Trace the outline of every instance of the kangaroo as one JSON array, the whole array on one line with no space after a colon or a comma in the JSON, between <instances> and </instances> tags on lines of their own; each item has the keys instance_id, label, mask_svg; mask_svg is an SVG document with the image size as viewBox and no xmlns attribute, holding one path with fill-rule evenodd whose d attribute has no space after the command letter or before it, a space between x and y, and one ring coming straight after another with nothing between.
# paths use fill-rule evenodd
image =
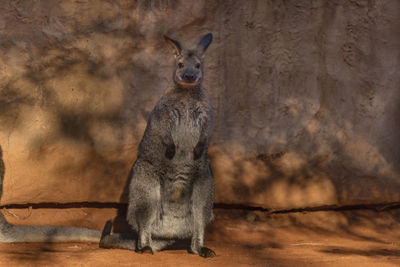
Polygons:
<instances>
[{"instance_id":1,"label":"kangaroo","mask_svg":"<svg viewBox=\"0 0 400 267\"><path fill-rule=\"evenodd\" d=\"M83 228L60 226L36 226L14 225L7 222L4 216L0 212L0 243L11 243L34 242L76 242L80 241L99 242L101 237L101 231ZM3 161L2 150L0 145L0 196L1 198L3 181L5 171L5 166Z\"/></svg>"},{"instance_id":2,"label":"kangaroo","mask_svg":"<svg viewBox=\"0 0 400 267\"><path fill-rule=\"evenodd\" d=\"M137 159L133 165L129 189L129 200L127 214L127 220L132 227L133 233L129 234L110 233L112 226L111 220L106 223L100 243L100 247L107 248L118 248L155 253L171 245L180 240L188 240L189 252L205 257L215 257L215 252L204 246L205 226L213 220L213 205L214 181L208 156L208 146L210 142L213 118L212 111L206 91L202 86L204 53L212 41L212 34L209 33L202 38L195 49L182 49L179 42L168 37L164 36L165 40L172 46L175 57L175 66L173 77L174 85L167 89L152 111L139 147Z\"/></svg>"}]
</instances>

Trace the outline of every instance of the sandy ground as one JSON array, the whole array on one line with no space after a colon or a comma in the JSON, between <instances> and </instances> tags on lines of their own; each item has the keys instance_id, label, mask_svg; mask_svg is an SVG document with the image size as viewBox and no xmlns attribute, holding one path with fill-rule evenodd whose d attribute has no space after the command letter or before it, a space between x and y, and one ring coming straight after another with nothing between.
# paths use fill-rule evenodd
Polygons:
<instances>
[{"instance_id":1,"label":"sandy ground","mask_svg":"<svg viewBox=\"0 0 400 267\"><path fill-rule=\"evenodd\" d=\"M207 239L207 246L216 251L217 257L205 259L195 255L188 254L186 250L167 250L154 254L139 254L131 251L99 249L97 244L83 243L41 244L0 244L0 266L7 266L400 266L400 210L377 211L365 210L339 212L335 211L319 212L303 212L280 214L267 214L262 212L230 210L216 210L217 219L208 230Z\"/></svg>"}]
</instances>

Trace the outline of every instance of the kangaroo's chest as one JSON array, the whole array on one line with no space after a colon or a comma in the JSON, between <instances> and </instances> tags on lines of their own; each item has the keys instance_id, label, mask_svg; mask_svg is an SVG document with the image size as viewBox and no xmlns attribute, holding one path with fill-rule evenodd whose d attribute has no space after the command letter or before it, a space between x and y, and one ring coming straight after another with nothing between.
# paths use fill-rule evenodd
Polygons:
<instances>
[{"instance_id":1,"label":"kangaroo's chest","mask_svg":"<svg viewBox=\"0 0 400 267\"><path fill-rule=\"evenodd\" d=\"M193 149L196 145L199 140L203 125L205 120L206 120L207 114L203 107L199 104L191 102L193 103L176 103L171 110L169 115L171 119L171 134L175 145L182 150Z\"/></svg>"}]
</instances>

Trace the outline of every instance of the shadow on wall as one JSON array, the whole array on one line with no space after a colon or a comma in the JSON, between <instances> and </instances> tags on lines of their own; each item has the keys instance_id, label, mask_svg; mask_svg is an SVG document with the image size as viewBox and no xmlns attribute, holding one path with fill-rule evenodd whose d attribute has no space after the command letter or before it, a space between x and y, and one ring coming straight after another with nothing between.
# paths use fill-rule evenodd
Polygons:
<instances>
[{"instance_id":1,"label":"shadow on wall","mask_svg":"<svg viewBox=\"0 0 400 267\"><path fill-rule=\"evenodd\" d=\"M7 24L4 29L5 35L0 44L3 52L0 58L5 76L0 81L0 138L10 161L9 188L3 196L3 202L70 202L83 201L126 202L127 178L150 111L163 91L171 69L165 58L171 58L161 36L180 23L181 17L168 26L163 24L168 18L168 12L178 12L182 7L161 1L137 2L130 4L112 4L104 2L95 6L83 3L50 7L44 2L34 4L12 3L2 9ZM289 98L291 92L284 92L287 102L283 108L274 94L268 94L276 89L255 81L263 81L238 67L232 74L246 75L249 84L259 89L253 97L248 99L238 90L251 90L241 83L233 89L222 87L213 92L219 99L227 98L226 103L218 100L215 141L210 150L216 181L216 202L253 205L276 209L283 209L327 205L341 205L397 201L399 197L399 183L392 160L386 158L378 145L366 137L355 125L354 118L343 118L335 109L346 111L345 107L334 107L343 100L332 101L343 94L337 88L343 85L324 72L329 64L327 47L323 45L331 30L317 27L315 31L327 31L326 38L319 32L315 37L321 57L318 67L321 73L316 79L315 94ZM285 56L283 64L275 66L278 73L272 72L271 78L280 95L282 85L291 86L291 69ZM260 145L263 149L266 145L249 137L252 131L255 139L260 135L266 140L270 131L276 142L286 145L273 153L262 149L250 149L246 143L234 142L244 136L251 146ZM286 121L301 121L301 129L290 136L285 134L292 125L274 129L264 125L269 120L279 121L283 116L292 117ZM226 56L215 59L221 66L238 60L229 55L223 44L216 44L218 52ZM304 12L310 6L282 4L305 24ZM258 127L244 125L231 120L243 112ZM322 14L332 15L337 8L329 4L318 7ZM193 21L200 24L192 29L205 27L204 10ZM253 30L265 27L246 24L249 36L259 38ZM319 101L310 111L295 103L313 103ZM264 118L270 104L275 107L272 112L278 117ZM51 189L34 192L39 184ZM256 98L257 110L251 108L252 98ZM229 102L231 99L245 99L250 102ZM262 45L276 34L270 32ZM310 113L304 121L302 111ZM322 21L322 27L329 23ZM24 170L30 170L29 177Z\"/></svg>"},{"instance_id":2,"label":"shadow on wall","mask_svg":"<svg viewBox=\"0 0 400 267\"><path fill-rule=\"evenodd\" d=\"M0 31L5 34L0 43L0 138L6 157L8 189L3 196L3 203L50 202L127 202L128 177L149 113L164 90L170 76L169 53L161 37L165 33L179 29L189 39L195 34L207 28L221 35L220 44L214 43L216 53L220 54L210 66L212 70L224 69L205 74L214 79L215 91L211 92L216 110L216 142L209 148L216 182L216 203L262 206L272 210L301 208L329 205L346 205L395 202L400 200L399 166L397 143L390 143L399 127L393 126L383 138L392 148L384 150L367 135L375 130L356 126L359 118L368 123L370 117L358 117L351 113L367 113L375 108L382 114L392 113L393 109L384 109L386 102L376 98L370 89L385 83L363 81L360 87L344 86L348 81L332 81L328 69L337 66L328 60L340 57L327 50L328 37L340 39L328 25L337 21L338 9L328 2L322 6L308 8L306 2L276 1L276 8L270 8L268 1L266 10L258 9L256 1L248 2L254 9L243 9L221 5L216 17L203 7L211 2L202 2L193 8L168 1L138 1L126 4L103 2L95 5L88 3L66 3L48 6L47 2L9 2L0 8L4 25L0 20ZM319 72L312 97L307 94L308 83L301 83L309 73L300 71L299 83L304 87L295 88L296 92L306 90L301 97L290 99L280 107L279 97L288 93L285 86L293 88L293 71L290 59L304 52L284 45L312 47L308 40L318 43L314 51L305 50L319 62L312 71ZM289 121L303 121L301 110L296 110L296 103L317 103L299 132L288 136L291 124L282 124L280 129L267 124L266 115L278 125L279 119L292 116ZM362 53L353 43L342 47L352 79L365 70L356 68L356 63L362 59ZM348 216L345 223L336 222L348 235L368 241L370 237L349 229L349 224L357 225L358 221L376 223L376 229L384 226L361 214ZM260 143L259 134L266 140L269 134L280 137L280 132L284 138L273 140L287 145L274 152L248 149L252 145ZM298 219L292 219L292 223L305 230L334 235L335 231L324 226L310 225ZM121 209L115 221L116 231L124 231L129 228L125 221L125 211ZM306 25L316 24L315 32L303 32L311 39L302 39L303 30L295 28L298 18ZM346 28L351 38L360 39L365 32L355 30L349 26L366 27L361 23L350 23ZM177 16L176 21L169 22L172 14L183 13L181 9L193 10L193 20ZM256 22L266 19L259 14L273 9L274 14L268 22L274 30ZM309 15L301 10L307 8L327 21L308 21ZM243 44L252 38L261 38L252 44L262 50L262 54L252 53L254 46ZM235 124L239 114L245 123L254 123L257 127ZM276 63L267 70L260 67L271 63L266 60L269 55ZM341 87L353 91L353 95L340 95ZM269 75L276 78L271 85L263 82ZM305 68L307 61L295 62L301 70ZM240 62L239 52L246 54L247 62ZM250 144L236 142L235 138L244 137ZM223 43L224 34L233 34L233 38ZM283 20L288 21L293 30L286 30ZM400 111L397 105L393 118L399 118ZM344 106L345 99L355 110ZM261 89L253 94L249 87ZM258 107L251 109L253 99ZM226 72L231 65L238 68ZM275 112L267 113L271 105ZM397 91L392 99L399 99ZM232 32L223 32L224 26ZM240 51L233 49L240 44ZM276 88L276 95L270 93ZM370 37L372 30L365 35Z\"/></svg>"},{"instance_id":3,"label":"shadow on wall","mask_svg":"<svg viewBox=\"0 0 400 267\"><path fill-rule=\"evenodd\" d=\"M97 201L101 199L110 199L110 195L116 197L108 201L116 201L121 193L118 184L122 184L135 157L136 148L144 129L146 120L153 105L165 87L165 83L162 79L167 65L142 58L144 49L166 57L163 51L159 52L164 40L148 40L137 30L135 14L126 13L122 16L122 9L117 5L109 12L102 12L105 2L95 7L83 5L87 8L97 9L84 18L77 16L68 17L67 21L57 21L69 12L78 12L82 11L66 6L55 6L49 11L45 3L30 4L24 3L9 3L9 6L2 7L10 36L2 39L1 45L3 52L1 59L5 76L0 81L0 133L7 152L17 156L20 161L12 164L12 176L22 179L17 170L23 165L26 170L31 169L31 180L20 181L29 187L33 180L51 184L56 188L61 180L71 179L72 183L67 184L64 192L80 190L79 185L91 189L73 198L83 201ZM164 6L150 6L139 1L135 3L145 10L151 8L164 8ZM37 14L50 12L50 22L42 21ZM42 199L30 199L36 202L53 201L44 191ZM61 197L58 201L74 201L60 191ZM22 29L21 36L17 37L13 27ZM12 199L8 201L29 201L26 199ZM126 8L133 10L136 8L134 4ZM56 177L51 181L42 177ZM150 84L145 88L139 88L145 84ZM34 9L34 15L27 12ZM159 73L155 74L153 69L158 69ZM6 193L4 202L9 199ZM68 28L72 25L81 26Z\"/></svg>"},{"instance_id":4,"label":"shadow on wall","mask_svg":"<svg viewBox=\"0 0 400 267\"><path fill-rule=\"evenodd\" d=\"M311 207L334 205L338 206L372 204L398 202L400 196L398 191L400 184L395 166L385 158L379 148L362 135L351 129L351 124L343 120L339 124L350 125L347 129L337 124L332 114L327 110L321 109L298 136L299 143L292 143L288 140L289 145L287 150L272 154L251 154L242 144L232 143L211 146L210 153L213 170L216 180L216 203L246 204L252 206L259 206L273 210L282 210Z\"/></svg>"},{"instance_id":5,"label":"shadow on wall","mask_svg":"<svg viewBox=\"0 0 400 267\"><path fill-rule=\"evenodd\" d=\"M160 36L176 26L186 34L193 25L194 32L207 27L207 15L200 4L194 19L186 25L183 17L164 25L171 12L178 12L182 7L155 1L138 1L131 4L114 4L103 2L97 6L82 3L55 5L50 9L45 2L33 4L23 3L5 5L2 9L7 24L3 30L8 34L0 43L3 52L0 58L5 75L0 81L0 138L10 161L7 185L10 189L3 194L3 203L100 201L107 202L126 202L127 176L136 155L137 146L144 130L149 113L165 88L171 69L167 60L170 54ZM325 205L341 205L399 201L399 181L390 158L396 151L383 151L355 125L358 117L348 119L340 113L351 112L342 102L340 89L345 82L331 80L327 68L330 52L324 43L332 35L328 19L335 19L336 6L327 4L318 7L319 12L328 15L314 31L303 31L318 44L311 56L321 55L315 70L321 72L311 83L300 83L303 87L294 89L292 83L299 83L308 73L299 71L298 80L294 79L289 58L301 53L290 46L310 45L294 32L289 31L283 35L267 32L267 37L259 46L265 50L265 43L271 40L276 47L262 55L255 65L266 65L270 55L277 64L268 74L264 69L258 69L258 77L253 76L253 55L242 66L216 77L216 73L210 73L218 86L213 93L218 98L215 142L210 149L216 181L216 202L261 206L273 209L289 209ZM247 52L252 48L235 39L233 45L240 44L239 51L232 51L232 45L227 43L215 44L217 52L225 57L217 57L211 65L211 69L221 66L227 68L239 59L227 52ZM295 5L291 1L277 4L277 13L293 12L293 18L307 24L308 5L304 3ZM260 39L259 30L270 29L264 25L257 25L249 23L245 26L248 36ZM273 153L264 149L268 145L259 142L268 139L270 133L281 146ZM224 88L219 79L224 76L228 84L235 85L235 76L246 76L246 83ZM299 131L288 135L292 121L301 121ZM352 100L362 94L368 95L361 100L371 99L370 93L358 92L362 85L348 98ZM277 126L285 116L290 118L276 129L264 123L273 120ZM315 103L311 110L297 108L296 103ZM294 42L280 52L283 41L274 41L275 37ZM292 99L284 86L303 93ZM271 75L272 85L265 83L261 74ZM282 26L286 20L292 28L296 21L282 16ZM273 107L273 115L265 120L269 106ZM235 121L240 112L245 114L240 123ZM303 69L301 58L293 66ZM313 95L309 97L307 87L313 85ZM251 85L257 89L254 95L247 88ZM285 95L286 103L280 103L279 95ZM244 136L249 144L236 142ZM234 15L231 7L224 16ZM256 109L251 108L254 98L257 105ZM257 11L257 4L247 10ZM249 148L258 145L262 148L254 150ZM246 99L243 92L252 96ZM361 109L367 109L362 101ZM302 119L304 110L307 120ZM361 104L354 99L354 105Z\"/></svg>"},{"instance_id":6,"label":"shadow on wall","mask_svg":"<svg viewBox=\"0 0 400 267\"><path fill-rule=\"evenodd\" d=\"M3 183L5 171L5 167L3 159L3 153L1 145L0 147L0 198L1 198L3 186Z\"/></svg>"}]
</instances>

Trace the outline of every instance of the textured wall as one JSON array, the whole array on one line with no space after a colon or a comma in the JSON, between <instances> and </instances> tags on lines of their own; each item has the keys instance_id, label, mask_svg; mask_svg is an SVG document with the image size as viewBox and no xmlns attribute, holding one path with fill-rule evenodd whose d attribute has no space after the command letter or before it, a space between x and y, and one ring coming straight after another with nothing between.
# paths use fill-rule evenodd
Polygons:
<instances>
[{"instance_id":1,"label":"textured wall","mask_svg":"<svg viewBox=\"0 0 400 267\"><path fill-rule=\"evenodd\" d=\"M335 204L358 204L400 201L400 2L396 0L288 1L54 1L0 1L0 138L6 170L2 203L78 202L83 201L114 202L125 201L127 177L151 109L171 81L173 55L161 36L166 34L189 46L194 44L207 32L214 33L214 40L206 54L205 81L216 115L213 143L210 152L216 183L216 202L248 204L275 209L285 209Z\"/></svg>"}]
</instances>

